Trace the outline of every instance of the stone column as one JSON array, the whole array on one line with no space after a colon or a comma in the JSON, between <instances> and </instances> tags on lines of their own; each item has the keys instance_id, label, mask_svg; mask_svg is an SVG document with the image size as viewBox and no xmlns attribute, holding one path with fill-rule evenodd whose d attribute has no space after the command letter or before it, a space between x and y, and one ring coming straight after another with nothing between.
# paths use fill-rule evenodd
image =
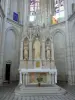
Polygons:
<instances>
[{"instance_id":1,"label":"stone column","mask_svg":"<svg viewBox=\"0 0 75 100\"><path fill-rule=\"evenodd\" d=\"M23 84L25 87L25 74L23 72Z\"/></svg>"},{"instance_id":2,"label":"stone column","mask_svg":"<svg viewBox=\"0 0 75 100\"><path fill-rule=\"evenodd\" d=\"M19 84L22 84L22 73L20 71L20 77Z\"/></svg>"},{"instance_id":3,"label":"stone column","mask_svg":"<svg viewBox=\"0 0 75 100\"><path fill-rule=\"evenodd\" d=\"M66 22L65 25L66 31L65 29L66 35L65 33L66 37L66 60L67 58L66 65L66 70L67 68L66 74L68 74L67 78L68 76L68 84L71 85L72 85L72 73L71 70L72 72L71 66L72 68L71 57L71 52L70 47L72 47L72 44L70 43L71 39L70 41L71 37L71 32L69 32L69 21L67 20L68 18L68 12L70 7L68 7L68 3L72 2L70 1L72 0L64 0L64 3L65 7L64 5L65 9L65 18Z\"/></svg>"},{"instance_id":4,"label":"stone column","mask_svg":"<svg viewBox=\"0 0 75 100\"><path fill-rule=\"evenodd\" d=\"M4 9L3 9L5 14L7 18L7 14L8 14L8 6L9 6L9 0L6 0L6 1L4 0L5 1L5 4L4 4ZM3 0L2 0L3 1Z\"/></svg>"},{"instance_id":5,"label":"stone column","mask_svg":"<svg viewBox=\"0 0 75 100\"><path fill-rule=\"evenodd\" d=\"M57 83L57 72L55 72L55 83Z\"/></svg>"},{"instance_id":6,"label":"stone column","mask_svg":"<svg viewBox=\"0 0 75 100\"><path fill-rule=\"evenodd\" d=\"M23 73L23 83L22 83L25 88L26 86L26 80L27 82L26 77L26 73Z\"/></svg>"},{"instance_id":7,"label":"stone column","mask_svg":"<svg viewBox=\"0 0 75 100\"><path fill-rule=\"evenodd\" d=\"M27 72L25 75L25 85L29 84L28 83L28 76L27 78L28 74Z\"/></svg>"},{"instance_id":8,"label":"stone column","mask_svg":"<svg viewBox=\"0 0 75 100\"><path fill-rule=\"evenodd\" d=\"M28 67L31 68L32 68L32 41L33 40L29 39L29 60Z\"/></svg>"},{"instance_id":9,"label":"stone column","mask_svg":"<svg viewBox=\"0 0 75 100\"><path fill-rule=\"evenodd\" d=\"M52 0L49 0L50 8L50 23L51 25L52 15L52 4L51 6Z\"/></svg>"},{"instance_id":10,"label":"stone column","mask_svg":"<svg viewBox=\"0 0 75 100\"><path fill-rule=\"evenodd\" d=\"M28 67L31 68L32 68L32 29L30 27L29 32L30 37L29 40L29 63Z\"/></svg>"},{"instance_id":11,"label":"stone column","mask_svg":"<svg viewBox=\"0 0 75 100\"><path fill-rule=\"evenodd\" d=\"M54 73L52 73L51 77L52 81L52 85L56 84L54 82Z\"/></svg>"},{"instance_id":12,"label":"stone column","mask_svg":"<svg viewBox=\"0 0 75 100\"><path fill-rule=\"evenodd\" d=\"M15 1L17 2L17 9L16 10L18 14L19 19L20 17L20 0ZM22 7L21 8L22 10Z\"/></svg>"},{"instance_id":13,"label":"stone column","mask_svg":"<svg viewBox=\"0 0 75 100\"><path fill-rule=\"evenodd\" d=\"M51 67L52 67L56 66L54 64L54 52L53 41L51 41Z\"/></svg>"},{"instance_id":14,"label":"stone column","mask_svg":"<svg viewBox=\"0 0 75 100\"><path fill-rule=\"evenodd\" d=\"M19 15L19 21L22 25L23 24L23 20L24 10L24 0L17 0L18 3L17 7L17 11Z\"/></svg>"},{"instance_id":15,"label":"stone column","mask_svg":"<svg viewBox=\"0 0 75 100\"><path fill-rule=\"evenodd\" d=\"M54 13L54 8L55 4L54 6L55 3L54 2L56 1L52 0L51 1L51 14L53 17Z\"/></svg>"},{"instance_id":16,"label":"stone column","mask_svg":"<svg viewBox=\"0 0 75 100\"><path fill-rule=\"evenodd\" d=\"M32 60L32 39L29 39L29 60Z\"/></svg>"},{"instance_id":17,"label":"stone column","mask_svg":"<svg viewBox=\"0 0 75 100\"><path fill-rule=\"evenodd\" d=\"M27 79L28 85L30 81L30 77L28 72L28 75Z\"/></svg>"},{"instance_id":18,"label":"stone column","mask_svg":"<svg viewBox=\"0 0 75 100\"><path fill-rule=\"evenodd\" d=\"M23 60L23 40L21 43L20 54L20 60Z\"/></svg>"},{"instance_id":19,"label":"stone column","mask_svg":"<svg viewBox=\"0 0 75 100\"><path fill-rule=\"evenodd\" d=\"M23 17L25 28L28 23L29 19L30 7L29 9L30 5L30 0L24 0L24 16Z\"/></svg>"},{"instance_id":20,"label":"stone column","mask_svg":"<svg viewBox=\"0 0 75 100\"><path fill-rule=\"evenodd\" d=\"M7 12L8 16L11 16L11 8L12 2L13 1L9 0L8 9L8 14Z\"/></svg>"},{"instance_id":21,"label":"stone column","mask_svg":"<svg viewBox=\"0 0 75 100\"><path fill-rule=\"evenodd\" d=\"M47 73L47 84L50 84L50 73Z\"/></svg>"},{"instance_id":22,"label":"stone column","mask_svg":"<svg viewBox=\"0 0 75 100\"><path fill-rule=\"evenodd\" d=\"M52 73L50 73L51 77L51 86L52 84Z\"/></svg>"},{"instance_id":23,"label":"stone column","mask_svg":"<svg viewBox=\"0 0 75 100\"><path fill-rule=\"evenodd\" d=\"M45 40L42 40L42 60L45 60Z\"/></svg>"},{"instance_id":24,"label":"stone column","mask_svg":"<svg viewBox=\"0 0 75 100\"><path fill-rule=\"evenodd\" d=\"M11 7L10 9L11 5L10 7L11 3L11 0L9 0L8 4L8 8L7 15L10 15L11 10L10 12Z\"/></svg>"},{"instance_id":25,"label":"stone column","mask_svg":"<svg viewBox=\"0 0 75 100\"><path fill-rule=\"evenodd\" d=\"M45 39L43 39L42 42L42 53L41 51L42 55L42 59L43 61L42 64L43 62L42 66L45 66L46 65L46 61L44 60L46 60L45 55Z\"/></svg>"},{"instance_id":26,"label":"stone column","mask_svg":"<svg viewBox=\"0 0 75 100\"><path fill-rule=\"evenodd\" d=\"M49 83L51 86L51 73L49 71Z\"/></svg>"}]
</instances>

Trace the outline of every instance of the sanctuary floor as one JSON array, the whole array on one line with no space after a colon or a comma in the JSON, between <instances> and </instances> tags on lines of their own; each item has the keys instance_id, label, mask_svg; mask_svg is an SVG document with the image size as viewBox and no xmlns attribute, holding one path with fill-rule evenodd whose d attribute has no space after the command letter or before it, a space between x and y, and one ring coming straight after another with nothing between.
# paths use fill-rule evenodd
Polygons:
<instances>
[{"instance_id":1,"label":"sanctuary floor","mask_svg":"<svg viewBox=\"0 0 75 100\"><path fill-rule=\"evenodd\" d=\"M65 93L67 94L61 95L52 94L41 96L42 95L38 96L37 95L35 96L15 96L14 93L15 88L17 85L17 83L12 83L10 84L5 84L2 86L0 86L0 100L75 100L75 86L71 86L63 84L59 84L68 91Z\"/></svg>"}]
</instances>

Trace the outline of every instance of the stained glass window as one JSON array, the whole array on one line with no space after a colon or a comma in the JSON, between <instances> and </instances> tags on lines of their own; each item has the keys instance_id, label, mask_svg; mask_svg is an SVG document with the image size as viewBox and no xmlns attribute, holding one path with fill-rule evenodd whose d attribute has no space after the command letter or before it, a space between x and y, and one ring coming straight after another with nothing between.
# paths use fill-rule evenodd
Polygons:
<instances>
[{"instance_id":1,"label":"stained glass window","mask_svg":"<svg viewBox=\"0 0 75 100\"><path fill-rule=\"evenodd\" d=\"M57 18L64 17L64 0L55 0L55 10L56 16Z\"/></svg>"},{"instance_id":2,"label":"stained glass window","mask_svg":"<svg viewBox=\"0 0 75 100\"><path fill-rule=\"evenodd\" d=\"M63 20L65 15L64 14L64 0L55 0L55 7L54 5L55 9L54 15L53 18L55 20L53 20L55 23L55 24ZM55 22L55 21L56 21L57 22Z\"/></svg>"},{"instance_id":3,"label":"stained glass window","mask_svg":"<svg viewBox=\"0 0 75 100\"><path fill-rule=\"evenodd\" d=\"M39 8L39 0L30 0L30 16L29 21L31 21L31 22L35 20L36 18L36 11L39 10L40 6Z\"/></svg>"}]
</instances>

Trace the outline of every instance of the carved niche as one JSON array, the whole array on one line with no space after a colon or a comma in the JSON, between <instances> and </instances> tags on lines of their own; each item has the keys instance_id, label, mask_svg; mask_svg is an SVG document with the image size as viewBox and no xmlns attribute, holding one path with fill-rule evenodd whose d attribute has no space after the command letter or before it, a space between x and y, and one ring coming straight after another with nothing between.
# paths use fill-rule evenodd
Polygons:
<instances>
[{"instance_id":1,"label":"carved niche","mask_svg":"<svg viewBox=\"0 0 75 100\"><path fill-rule=\"evenodd\" d=\"M41 44L38 36L36 36L33 43L33 58L36 59L40 59L41 51Z\"/></svg>"},{"instance_id":2,"label":"carved niche","mask_svg":"<svg viewBox=\"0 0 75 100\"><path fill-rule=\"evenodd\" d=\"M28 60L29 58L29 43L28 38L25 38L23 44L23 58L24 60Z\"/></svg>"},{"instance_id":3,"label":"carved niche","mask_svg":"<svg viewBox=\"0 0 75 100\"><path fill-rule=\"evenodd\" d=\"M46 54L44 55L46 55L46 59L49 60L51 59L51 43L49 37L46 41L46 45L45 46L46 50Z\"/></svg>"}]
</instances>

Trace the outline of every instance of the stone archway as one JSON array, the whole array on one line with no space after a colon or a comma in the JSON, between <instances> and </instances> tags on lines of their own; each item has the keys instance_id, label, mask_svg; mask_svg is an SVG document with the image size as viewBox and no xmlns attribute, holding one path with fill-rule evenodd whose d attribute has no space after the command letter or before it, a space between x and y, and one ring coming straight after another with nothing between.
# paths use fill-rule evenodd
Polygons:
<instances>
[{"instance_id":1,"label":"stone archway","mask_svg":"<svg viewBox=\"0 0 75 100\"><path fill-rule=\"evenodd\" d=\"M63 31L59 30L55 30L52 35L53 35L54 46L54 50L55 64L58 71L58 80L62 81L66 81L67 80L67 76L66 73L67 75L66 62L66 49L65 38L65 34L64 36Z\"/></svg>"},{"instance_id":2,"label":"stone archway","mask_svg":"<svg viewBox=\"0 0 75 100\"><path fill-rule=\"evenodd\" d=\"M32 50L33 52L32 51L33 57L33 59L40 59L41 57L41 47L40 36L36 35L37 36L34 36L32 44Z\"/></svg>"},{"instance_id":3,"label":"stone archway","mask_svg":"<svg viewBox=\"0 0 75 100\"><path fill-rule=\"evenodd\" d=\"M4 75L3 73L4 77L4 81L5 79L5 68L6 70L5 66L6 68L6 63L7 61L11 61L12 62L10 72L11 70L10 74L11 73L10 77L11 79L10 78L11 81L19 79L18 78L18 74L19 60L19 53L20 49L19 51L20 47L19 49L20 45L19 38L18 32L19 33L15 28L11 27L6 30L5 40L4 53L4 66L3 71Z\"/></svg>"}]
</instances>

